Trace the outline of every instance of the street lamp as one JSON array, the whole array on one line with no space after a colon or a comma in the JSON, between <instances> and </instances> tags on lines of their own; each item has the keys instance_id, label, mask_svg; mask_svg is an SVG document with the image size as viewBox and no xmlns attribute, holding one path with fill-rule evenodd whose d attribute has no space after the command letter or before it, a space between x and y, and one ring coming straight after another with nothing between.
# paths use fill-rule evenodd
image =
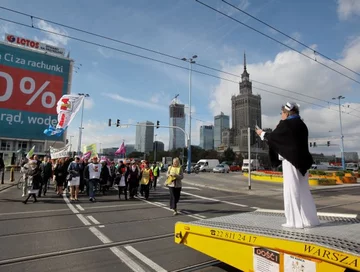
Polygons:
<instances>
[{"instance_id":1,"label":"street lamp","mask_svg":"<svg viewBox=\"0 0 360 272\"><path fill-rule=\"evenodd\" d=\"M342 125L341 108L341 99L342 99L346 98L344 97L340 95L340 96L331 98L334 100L338 99L339 113L340 126L341 146L341 151L342 163L342 167L345 171L345 166L344 149L344 137L342 129Z\"/></svg>"},{"instance_id":2,"label":"street lamp","mask_svg":"<svg viewBox=\"0 0 360 272\"><path fill-rule=\"evenodd\" d=\"M182 60L188 62L189 64L189 130L188 149L188 166L187 164L188 174L192 173L191 172L191 84L192 68L192 64L194 64L196 62L193 60L197 58L197 55L193 55L192 58L186 59L188 58L182 58Z\"/></svg>"},{"instance_id":3,"label":"street lamp","mask_svg":"<svg viewBox=\"0 0 360 272\"><path fill-rule=\"evenodd\" d=\"M78 94L79 96L83 96L84 98L82 104L81 122L79 129L79 138L78 147L78 151L77 152L79 156L81 152L82 131L84 128L83 127L83 120L84 106L84 102L86 97L90 97L90 95L89 94L79 93Z\"/></svg>"},{"instance_id":4,"label":"street lamp","mask_svg":"<svg viewBox=\"0 0 360 272\"><path fill-rule=\"evenodd\" d=\"M71 135L69 136L70 140L70 151L72 151L72 138L75 136Z\"/></svg>"}]
</instances>

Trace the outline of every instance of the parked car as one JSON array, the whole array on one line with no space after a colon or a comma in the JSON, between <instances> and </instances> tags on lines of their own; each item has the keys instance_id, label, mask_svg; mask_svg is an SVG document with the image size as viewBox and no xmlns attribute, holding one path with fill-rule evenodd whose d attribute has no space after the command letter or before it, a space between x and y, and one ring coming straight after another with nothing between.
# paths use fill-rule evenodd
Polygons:
<instances>
[{"instance_id":1,"label":"parked car","mask_svg":"<svg viewBox=\"0 0 360 272\"><path fill-rule=\"evenodd\" d=\"M233 165L230 166L230 171L241 171L241 167L238 165L233 164Z\"/></svg>"},{"instance_id":2,"label":"parked car","mask_svg":"<svg viewBox=\"0 0 360 272\"><path fill-rule=\"evenodd\" d=\"M217 166L213 168L213 172L216 173L229 173L230 171L230 167L226 164L221 164L217 165Z\"/></svg>"}]
</instances>

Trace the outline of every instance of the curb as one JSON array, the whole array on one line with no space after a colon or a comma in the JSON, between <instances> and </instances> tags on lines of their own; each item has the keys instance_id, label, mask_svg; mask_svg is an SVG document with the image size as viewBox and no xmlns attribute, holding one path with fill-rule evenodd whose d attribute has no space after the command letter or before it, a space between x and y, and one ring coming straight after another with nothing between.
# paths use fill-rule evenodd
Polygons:
<instances>
[{"instance_id":1,"label":"curb","mask_svg":"<svg viewBox=\"0 0 360 272\"><path fill-rule=\"evenodd\" d=\"M13 184L5 185L4 183L4 187L0 187L0 192L12 187L16 185L17 184Z\"/></svg>"},{"instance_id":2,"label":"curb","mask_svg":"<svg viewBox=\"0 0 360 272\"><path fill-rule=\"evenodd\" d=\"M345 218L360 219L360 214L349 214L333 213L321 212L317 212L317 215L322 216L340 217ZM276 213L283 214L284 212L284 210L280 210L264 209L256 209L256 212L272 213Z\"/></svg>"}]
</instances>

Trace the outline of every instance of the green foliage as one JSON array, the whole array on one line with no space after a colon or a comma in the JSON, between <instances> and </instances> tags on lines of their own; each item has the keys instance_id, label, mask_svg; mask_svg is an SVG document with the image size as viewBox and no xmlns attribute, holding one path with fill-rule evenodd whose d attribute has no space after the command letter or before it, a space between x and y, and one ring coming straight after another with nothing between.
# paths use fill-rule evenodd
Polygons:
<instances>
[{"instance_id":1,"label":"green foliage","mask_svg":"<svg viewBox=\"0 0 360 272\"><path fill-rule=\"evenodd\" d=\"M335 185L336 183L336 181L332 179L319 179L318 181L319 185Z\"/></svg>"},{"instance_id":2,"label":"green foliage","mask_svg":"<svg viewBox=\"0 0 360 272\"><path fill-rule=\"evenodd\" d=\"M312 175L314 175L325 176L327 173L325 171L319 170L311 170L308 172Z\"/></svg>"},{"instance_id":3,"label":"green foliage","mask_svg":"<svg viewBox=\"0 0 360 272\"><path fill-rule=\"evenodd\" d=\"M335 175L341 177L345 176L345 171L338 171L334 174L337 174Z\"/></svg>"},{"instance_id":4,"label":"green foliage","mask_svg":"<svg viewBox=\"0 0 360 272\"><path fill-rule=\"evenodd\" d=\"M233 151L230 147L226 149L223 154L222 159L224 161L234 161L236 159L236 155L234 151Z\"/></svg>"}]
</instances>

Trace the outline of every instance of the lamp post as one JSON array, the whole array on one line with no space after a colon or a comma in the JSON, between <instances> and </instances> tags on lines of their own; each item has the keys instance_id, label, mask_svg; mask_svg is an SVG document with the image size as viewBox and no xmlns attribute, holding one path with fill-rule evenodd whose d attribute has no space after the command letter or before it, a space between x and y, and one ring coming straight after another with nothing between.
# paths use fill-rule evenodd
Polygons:
<instances>
[{"instance_id":1,"label":"lamp post","mask_svg":"<svg viewBox=\"0 0 360 272\"><path fill-rule=\"evenodd\" d=\"M157 150L157 139L156 141L157 134L153 135L155 136L155 143L154 156L154 160L156 164Z\"/></svg>"},{"instance_id":2,"label":"lamp post","mask_svg":"<svg viewBox=\"0 0 360 272\"><path fill-rule=\"evenodd\" d=\"M79 156L81 152L82 131L84 128L83 127L83 118L84 108L84 104L85 98L90 96L89 94L79 93L78 94L79 96L83 96L84 98L82 104L81 122L79 129L79 137L78 148L77 152Z\"/></svg>"},{"instance_id":3,"label":"lamp post","mask_svg":"<svg viewBox=\"0 0 360 272\"><path fill-rule=\"evenodd\" d=\"M340 96L331 98L334 100L338 99L339 114L340 126L341 148L342 166L342 167L345 171L345 166L344 149L344 137L342 129L342 124L341 107L341 99L342 99L346 98L344 97L340 95Z\"/></svg>"},{"instance_id":4,"label":"lamp post","mask_svg":"<svg viewBox=\"0 0 360 272\"><path fill-rule=\"evenodd\" d=\"M69 136L70 140L70 151L72 151L72 138L75 136L71 135Z\"/></svg>"},{"instance_id":5,"label":"lamp post","mask_svg":"<svg viewBox=\"0 0 360 272\"><path fill-rule=\"evenodd\" d=\"M195 55L191 57L193 58L185 59L187 58L182 58L183 61L187 61L189 64L189 130L188 149L188 165L187 170L188 168L188 174L192 173L191 172L191 88L192 66L195 62L194 59L198 58L197 57L197 55Z\"/></svg>"}]
</instances>

